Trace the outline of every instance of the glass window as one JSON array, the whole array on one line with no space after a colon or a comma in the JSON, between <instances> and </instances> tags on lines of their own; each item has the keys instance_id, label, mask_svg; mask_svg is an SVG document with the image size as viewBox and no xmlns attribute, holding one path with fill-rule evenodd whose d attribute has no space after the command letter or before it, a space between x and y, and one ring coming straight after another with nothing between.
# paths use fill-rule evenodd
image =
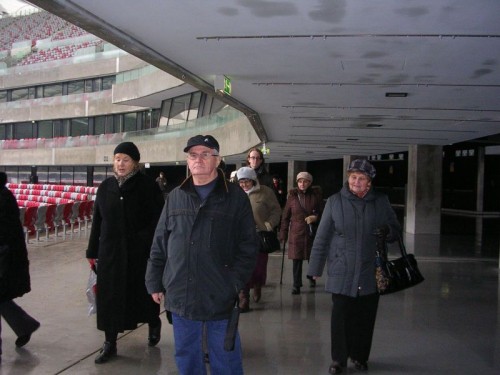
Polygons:
<instances>
[{"instance_id":1,"label":"glass window","mask_svg":"<svg viewBox=\"0 0 500 375\"><path fill-rule=\"evenodd\" d=\"M104 134L105 132L106 117L104 116L98 116L94 118L94 134L97 135Z\"/></svg>"},{"instance_id":2,"label":"glass window","mask_svg":"<svg viewBox=\"0 0 500 375\"><path fill-rule=\"evenodd\" d=\"M161 115L161 116L158 122L159 126L165 126L167 125L170 113L170 110L172 106L172 99L168 99L162 102Z\"/></svg>"},{"instance_id":3,"label":"glass window","mask_svg":"<svg viewBox=\"0 0 500 375\"><path fill-rule=\"evenodd\" d=\"M73 167L68 166L64 166L62 167L61 168L61 184L67 185L71 185L74 183L73 174Z\"/></svg>"},{"instance_id":4,"label":"glass window","mask_svg":"<svg viewBox=\"0 0 500 375\"><path fill-rule=\"evenodd\" d=\"M16 167L6 167L5 170L8 180L9 183L20 183L20 181L18 177L18 168Z\"/></svg>"},{"instance_id":5,"label":"glass window","mask_svg":"<svg viewBox=\"0 0 500 375\"><path fill-rule=\"evenodd\" d=\"M74 184L77 185L86 186L87 182L87 170L86 166L75 166L74 169Z\"/></svg>"},{"instance_id":6,"label":"glass window","mask_svg":"<svg viewBox=\"0 0 500 375\"><path fill-rule=\"evenodd\" d=\"M36 89L36 98L43 98L43 86L37 86Z\"/></svg>"},{"instance_id":7,"label":"glass window","mask_svg":"<svg viewBox=\"0 0 500 375\"><path fill-rule=\"evenodd\" d=\"M48 184L48 167L37 167L38 182L41 184Z\"/></svg>"},{"instance_id":8,"label":"glass window","mask_svg":"<svg viewBox=\"0 0 500 375\"><path fill-rule=\"evenodd\" d=\"M105 132L106 134L110 134L115 132L114 121L113 115L108 115L107 117L106 115Z\"/></svg>"},{"instance_id":9,"label":"glass window","mask_svg":"<svg viewBox=\"0 0 500 375\"><path fill-rule=\"evenodd\" d=\"M188 116L188 120L192 120L198 118L198 114L200 106L201 92L197 92L192 94L192 96L189 113Z\"/></svg>"},{"instance_id":10,"label":"glass window","mask_svg":"<svg viewBox=\"0 0 500 375\"><path fill-rule=\"evenodd\" d=\"M86 81L85 79L85 86L84 91L87 92L93 92L93 83L91 79L87 79Z\"/></svg>"},{"instance_id":11,"label":"glass window","mask_svg":"<svg viewBox=\"0 0 500 375\"><path fill-rule=\"evenodd\" d=\"M154 109L151 114L151 128L154 128L158 127L160 118L160 110L158 109Z\"/></svg>"},{"instance_id":12,"label":"glass window","mask_svg":"<svg viewBox=\"0 0 500 375\"><path fill-rule=\"evenodd\" d=\"M28 99L35 99L36 97L36 88L34 87L29 87L28 90Z\"/></svg>"},{"instance_id":13,"label":"glass window","mask_svg":"<svg viewBox=\"0 0 500 375\"><path fill-rule=\"evenodd\" d=\"M71 128L70 135L72 136L76 136L87 135L88 133L88 118L77 118L71 120Z\"/></svg>"},{"instance_id":14,"label":"glass window","mask_svg":"<svg viewBox=\"0 0 500 375\"><path fill-rule=\"evenodd\" d=\"M102 85L102 79L100 78L95 78L93 81L93 91L98 92L96 91L101 91Z\"/></svg>"},{"instance_id":15,"label":"glass window","mask_svg":"<svg viewBox=\"0 0 500 375\"><path fill-rule=\"evenodd\" d=\"M7 91L3 90L4 91L0 91L0 103L7 102Z\"/></svg>"},{"instance_id":16,"label":"glass window","mask_svg":"<svg viewBox=\"0 0 500 375\"><path fill-rule=\"evenodd\" d=\"M19 167L19 181L22 183L30 183L31 169L31 167Z\"/></svg>"},{"instance_id":17,"label":"glass window","mask_svg":"<svg viewBox=\"0 0 500 375\"><path fill-rule=\"evenodd\" d=\"M99 186L107 177L106 173L107 169L106 167L99 167L95 166L94 169L93 182L94 186Z\"/></svg>"},{"instance_id":18,"label":"glass window","mask_svg":"<svg viewBox=\"0 0 500 375\"><path fill-rule=\"evenodd\" d=\"M108 76L110 77L106 77L102 78L102 90L108 90L112 89L112 86L115 82L115 76Z\"/></svg>"},{"instance_id":19,"label":"glass window","mask_svg":"<svg viewBox=\"0 0 500 375\"><path fill-rule=\"evenodd\" d=\"M217 113L226 107L227 105L219 100L215 97L213 97L212 107L211 108L210 113L215 114L213 113Z\"/></svg>"},{"instance_id":20,"label":"glass window","mask_svg":"<svg viewBox=\"0 0 500 375\"><path fill-rule=\"evenodd\" d=\"M63 134L63 125L62 120L54 120L53 123L53 136L56 137L61 137Z\"/></svg>"},{"instance_id":21,"label":"glass window","mask_svg":"<svg viewBox=\"0 0 500 375\"><path fill-rule=\"evenodd\" d=\"M3 124L0 124L0 139L5 140L3 139L7 139L7 133L6 135L7 131L7 125Z\"/></svg>"},{"instance_id":22,"label":"glass window","mask_svg":"<svg viewBox=\"0 0 500 375\"><path fill-rule=\"evenodd\" d=\"M38 124L38 138L53 138L53 126L52 121L40 121Z\"/></svg>"},{"instance_id":23,"label":"glass window","mask_svg":"<svg viewBox=\"0 0 500 375\"><path fill-rule=\"evenodd\" d=\"M113 115L113 119L114 131L115 133L122 132L123 126L123 115L121 114L115 114L117 115Z\"/></svg>"},{"instance_id":24,"label":"glass window","mask_svg":"<svg viewBox=\"0 0 500 375\"><path fill-rule=\"evenodd\" d=\"M168 125L172 125L176 124L183 123L187 120L188 116L191 96L190 94L178 97L173 99L172 107L170 113L170 117L168 121Z\"/></svg>"},{"instance_id":25,"label":"glass window","mask_svg":"<svg viewBox=\"0 0 500 375\"><path fill-rule=\"evenodd\" d=\"M24 123L19 123L15 124L14 129L14 139L20 139L33 138L33 124L30 122L22 122Z\"/></svg>"},{"instance_id":26,"label":"glass window","mask_svg":"<svg viewBox=\"0 0 500 375\"><path fill-rule=\"evenodd\" d=\"M60 83L57 84L47 85L44 86L43 97L48 97L61 96L62 94L62 84Z\"/></svg>"},{"instance_id":27,"label":"glass window","mask_svg":"<svg viewBox=\"0 0 500 375\"><path fill-rule=\"evenodd\" d=\"M135 113L127 113L123 115L123 130L124 132L135 131L137 130L137 113L133 112Z\"/></svg>"},{"instance_id":28,"label":"glass window","mask_svg":"<svg viewBox=\"0 0 500 375\"><path fill-rule=\"evenodd\" d=\"M60 167L53 166L49 167L48 178L49 185L50 184L60 184L61 179L60 174Z\"/></svg>"},{"instance_id":29,"label":"glass window","mask_svg":"<svg viewBox=\"0 0 500 375\"><path fill-rule=\"evenodd\" d=\"M69 82L68 84L67 93L68 95L75 94L80 94L84 92L85 84L86 83L82 80L80 80L78 81Z\"/></svg>"},{"instance_id":30,"label":"glass window","mask_svg":"<svg viewBox=\"0 0 500 375\"><path fill-rule=\"evenodd\" d=\"M21 89L16 89L12 90L12 101L24 100L28 99L28 88L19 88Z\"/></svg>"}]
</instances>

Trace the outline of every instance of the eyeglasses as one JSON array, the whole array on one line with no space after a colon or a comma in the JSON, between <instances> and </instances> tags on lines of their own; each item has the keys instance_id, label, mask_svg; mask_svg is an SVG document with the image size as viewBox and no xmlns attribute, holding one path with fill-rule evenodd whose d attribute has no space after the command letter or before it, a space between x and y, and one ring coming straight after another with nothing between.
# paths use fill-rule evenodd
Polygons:
<instances>
[{"instance_id":1,"label":"eyeglasses","mask_svg":"<svg viewBox=\"0 0 500 375\"><path fill-rule=\"evenodd\" d=\"M249 159L256 160L260 160L261 158L257 156L249 156Z\"/></svg>"},{"instance_id":2,"label":"eyeglasses","mask_svg":"<svg viewBox=\"0 0 500 375\"><path fill-rule=\"evenodd\" d=\"M191 160L196 160L199 158L201 158L203 160L207 160L212 156L220 156L217 154L213 154L207 151L205 152L199 153L189 152L187 155L188 159Z\"/></svg>"}]
</instances>

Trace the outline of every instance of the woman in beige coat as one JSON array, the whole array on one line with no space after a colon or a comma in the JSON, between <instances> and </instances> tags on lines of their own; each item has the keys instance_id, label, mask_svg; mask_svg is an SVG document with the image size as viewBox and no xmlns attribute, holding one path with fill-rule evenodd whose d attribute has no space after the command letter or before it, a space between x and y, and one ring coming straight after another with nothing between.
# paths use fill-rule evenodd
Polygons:
<instances>
[{"instance_id":1,"label":"woman in beige coat","mask_svg":"<svg viewBox=\"0 0 500 375\"><path fill-rule=\"evenodd\" d=\"M273 190L267 186L259 184L256 173L251 167L241 167L237 173L237 177L240 187L247 193L250 200L257 231L273 231L279 225L281 213L281 208ZM240 294L240 309L244 312L249 311L249 291L253 287L253 300L258 303L261 298L261 287L266 284L267 273L268 253L259 252L257 262L251 278L247 285Z\"/></svg>"}]
</instances>

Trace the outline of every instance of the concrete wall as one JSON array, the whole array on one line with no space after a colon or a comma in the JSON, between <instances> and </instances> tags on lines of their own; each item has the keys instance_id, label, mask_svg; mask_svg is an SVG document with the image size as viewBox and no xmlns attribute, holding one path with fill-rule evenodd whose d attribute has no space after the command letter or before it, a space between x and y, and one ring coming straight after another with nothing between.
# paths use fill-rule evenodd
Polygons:
<instances>
[{"instance_id":1,"label":"concrete wall","mask_svg":"<svg viewBox=\"0 0 500 375\"><path fill-rule=\"evenodd\" d=\"M251 124L245 116L241 117L209 131L200 130L196 128L180 132L166 133L159 135L160 139L155 139L154 135L138 139L130 138L125 139L136 143L141 153L141 162L158 163L164 164L166 163L185 162L185 154L183 150L189 137L200 133L213 135L219 142L222 156L239 154L259 144L260 141ZM44 165L110 165L116 144L109 145L61 148L4 150L0 151L0 165L16 165L21 166Z\"/></svg>"}]
</instances>

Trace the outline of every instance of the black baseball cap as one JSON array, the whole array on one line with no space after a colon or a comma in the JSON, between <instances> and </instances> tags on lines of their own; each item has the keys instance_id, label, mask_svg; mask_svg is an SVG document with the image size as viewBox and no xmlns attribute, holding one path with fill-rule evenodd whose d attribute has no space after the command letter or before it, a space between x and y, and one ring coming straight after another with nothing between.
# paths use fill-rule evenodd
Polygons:
<instances>
[{"instance_id":1,"label":"black baseball cap","mask_svg":"<svg viewBox=\"0 0 500 375\"><path fill-rule=\"evenodd\" d=\"M197 135L192 137L188 139L187 145L184 149L184 152L188 152L190 148L201 145L209 148L217 150L218 153L219 151L219 144L218 142L213 136L209 135Z\"/></svg>"}]
</instances>

